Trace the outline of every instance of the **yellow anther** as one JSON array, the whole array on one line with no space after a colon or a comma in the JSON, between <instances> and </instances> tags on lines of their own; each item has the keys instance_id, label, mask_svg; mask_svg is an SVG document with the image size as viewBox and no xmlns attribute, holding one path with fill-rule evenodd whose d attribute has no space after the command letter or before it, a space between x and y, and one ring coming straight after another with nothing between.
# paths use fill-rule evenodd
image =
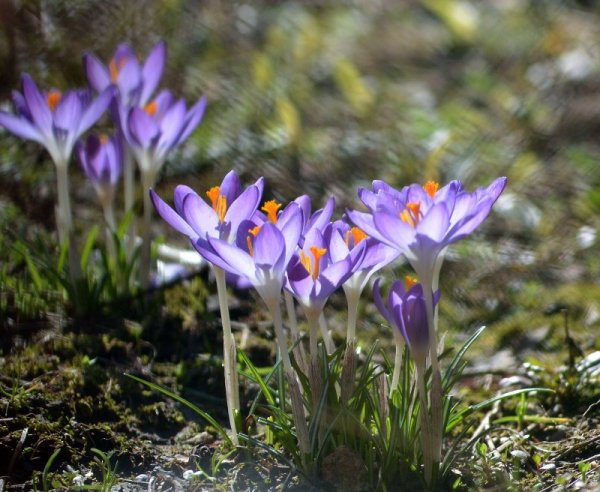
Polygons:
<instances>
[{"instance_id":1,"label":"yellow anther","mask_svg":"<svg viewBox=\"0 0 600 492\"><path fill-rule=\"evenodd\" d=\"M346 245L351 249L350 241L351 236L353 241L352 247L354 247L360 243L364 239L368 237L366 233L357 227L353 227L347 231L345 241Z\"/></svg>"},{"instance_id":2,"label":"yellow anther","mask_svg":"<svg viewBox=\"0 0 600 492\"><path fill-rule=\"evenodd\" d=\"M156 101L152 101L144 106L144 110L150 117L154 116L158 108L158 103L157 105Z\"/></svg>"},{"instance_id":3,"label":"yellow anther","mask_svg":"<svg viewBox=\"0 0 600 492\"><path fill-rule=\"evenodd\" d=\"M277 215L279 208L282 206L274 200L271 200L264 203L261 209L261 211L265 212L269 221L274 224L277 222Z\"/></svg>"},{"instance_id":4,"label":"yellow anther","mask_svg":"<svg viewBox=\"0 0 600 492\"><path fill-rule=\"evenodd\" d=\"M47 98L48 106L52 112L55 110L62 96L61 92L57 90L52 90L48 92Z\"/></svg>"},{"instance_id":5,"label":"yellow anther","mask_svg":"<svg viewBox=\"0 0 600 492\"><path fill-rule=\"evenodd\" d=\"M430 198L434 198L439 188L439 184L437 182L430 180L423 187L424 190Z\"/></svg>"},{"instance_id":6,"label":"yellow anther","mask_svg":"<svg viewBox=\"0 0 600 492\"><path fill-rule=\"evenodd\" d=\"M414 228L418 223L420 219L420 202L410 202L406 204L406 209L400 213L400 217L402 221L410 225Z\"/></svg>"},{"instance_id":7,"label":"yellow anther","mask_svg":"<svg viewBox=\"0 0 600 492\"><path fill-rule=\"evenodd\" d=\"M215 186L211 188L206 192L207 197L210 199L212 206L213 210L217 211L216 210L217 206L218 198L220 194L220 188L219 186Z\"/></svg>"},{"instance_id":8,"label":"yellow anther","mask_svg":"<svg viewBox=\"0 0 600 492\"><path fill-rule=\"evenodd\" d=\"M408 275L406 275L404 279L405 287L406 291L410 290L414 285L418 283L418 281L415 277Z\"/></svg>"}]
</instances>

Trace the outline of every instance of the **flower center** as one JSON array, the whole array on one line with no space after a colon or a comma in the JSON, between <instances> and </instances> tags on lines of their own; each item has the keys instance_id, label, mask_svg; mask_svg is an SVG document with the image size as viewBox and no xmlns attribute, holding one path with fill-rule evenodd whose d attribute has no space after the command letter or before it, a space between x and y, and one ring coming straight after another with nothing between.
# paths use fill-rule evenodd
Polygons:
<instances>
[{"instance_id":1,"label":"flower center","mask_svg":"<svg viewBox=\"0 0 600 492\"><path fill-rule=\"evenodd\" d=\"M57 90L50 90L47 96L47 99L48 105L51 111L54 112L62 96L61 92Z\"/></svg>"},{"instance_id":2,"label":"flower center","mask_svg":"<svg viewBox=\"0 0 600 492\"><path fill-rule=\"evenodd\" d=\"M277 215L279 208L282 206L274 200L271 200L264 203L261 211L265 212L269 221L274 224L277 222Z\"/></svg>"},{"instance_id":3,"label":"flower center","mask_svg":"<svg viewBox=\"0 0 600 492\"><path fill-rule=\"evenodd\" d=\"M439 184L437 182L430 180L423 187L424 191L426 192L429 197L433 199L439 188Z\"/></svg>"},{"instance_id":4,"label":"flower center","mask_svg":"<svg viewBox=\"0 0 600 492\"><path fill-rule=\"evenodd\" d=\"M255 227L248 230L249 235L247 237L247 243L248 251L251 256L253 256L253 248L252 237L256 237L259 232L261 228L261 226L255 226Z\"/></svg>"},{"instance_id":5,"label":"flower center","mask_svg":"<svg viewBox=\"0 0 600 492\"><path fill-rule=\"evenodd\" d=\"M98 137L101 145L105 145L107 143L109 139L107 135L106 134L102 134Z\"/></svg>"},{"instance_id":6,"label":"flower center","mask_svg":"<svg viewBox=\"0 0 600 492\"><path fill-rule=\"evenodd\" d=\"M346 232L345 242L347 247L351 249L359 244L360 242L368 237L366 233L357 227L353 227ZM352 238L352 247L350 242Z\"/></svg>"},{"instance_id":7,"label":"flower center","mask_svg":"<svg viewBox=\"0 0 600 492\"><path fill-rule=\"evenodd\" d=\"M223 223L227 210L227 200L226 196L220 194L220 186L214 186L205 193L210 200L212 205L213 210L216 212L219 219L219 222Z\"/></svg>"},{"instance_id":8,"label":"flower center","mask_svg":"<svg viewBox=\"0 0 600 492\"><path fill-rule=\"evenodd\" d=\"M120 70L122 69L126 62L126 57L122 57L118 60L113 58L109 63L109 69L111 82L115 83L117 82Z\"/></svg>"},{"instance_id":9,"label":"flower center","mask_svg":"<svg viewBox=\"0 0 600 492\"><path fill-rule=\"evenodd\" d=\"M312 253L314 262L313 260L312 264L310 257L303 252L305 251L300 250L300 260L302 264L307 271L311 276L314 282L318 278L319 274L320 261L322 256L327 252L327 248L318 248L315 246L310 246L310 252Z\"/></svg>"},{"instance_id":10,"label":"flower center","mask_svg":"<svg viewBox=\"0 0 600 492\"><path fill-rule=\"evenodd\" d=\"M406 208L400 215L401 220L415 228L419 222L421 215L420 208L421 202L410 202L406 204Z\"/></svg>"},{"instance_id":11,"label":"flower center","mask_svg":"<svg viewBox=\"0 0 600 492\"><path fill-rule=\"evenodd\" d=\"M152 101L144 106L144 110L149 116L153 117L155 114L158 108L158 103L157 105L156 101Z\"/></svg>"},{"instance_id":12,"label":"flower center","mask_svg":"<svg viewBox=\"0 0 600 492\"><path fill-rule=\"evenodd\" d=\"M407 291L411 288L418 283L418 281L415 277L408 275L406 275L404 279L405 286L405 290Z\"/></svg>"}]
</instances>

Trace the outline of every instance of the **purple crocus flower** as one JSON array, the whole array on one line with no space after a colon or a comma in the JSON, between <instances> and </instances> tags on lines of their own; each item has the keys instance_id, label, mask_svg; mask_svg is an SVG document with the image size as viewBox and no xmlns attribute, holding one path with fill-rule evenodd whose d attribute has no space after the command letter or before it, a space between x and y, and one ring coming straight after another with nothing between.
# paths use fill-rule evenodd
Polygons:
<instances>
[{"instance_id":1,"label":"purple crocus flower","mask_svg":"<svg viewBox=\"0 0 600 492\"><path fill-rule=\"evenodd\" d=\"M206 98L203 97L187 111L184 99L175 99L169 91L164 90L154 100L143 107L133 107L128 112L124 133L140 167L142 174L151 177L149 181L153 180L165 161L168 154L172 149L186 140L200 122L206 107Z\"/></svg>"},{"instance_id":2,"label":"purple crocus flower","mask_svg":"<svg viewBox=\"0 0 600 492\"><path fill-rule=\"evenodd\" d=\"M299 206L292 202L273 220L267 220L257 225L255 221L249 220L243 221L238 228L237 237L235 244L231 244L221 239L209 238L209 244L225 263L222 268L232 273L245 277L254 287L269 306L279 301L287 267L295 251L303 229L303 214ZM270 204L275 202L266 202Z\"/></svg>"},{"instance_id":3,"label":"purple crocus flower","mask_svg":"<svg viewBox=\"0 0 600 492\"><path fill-rule=\"evenodd\" d=\"M377 271L393 261L401 254L396 250L369 236L359 228L351 225L344 220L339 220L332 223L326 232L327 241L335 245L331 250L332 261L338 261L350 255L354 266L352 276L342 285L348 297L354 290L359 296L371 276Z\"/></svg>"},{"instance_id":4,"label":"purple crocus flower","mask_svg":"<svg viewBox=\"0 0 600 492\"><path fill-rule=\"evenodd\" d=\"M381 278L375 281L373 291L374 301L378 309L394 330L398 330L406 342L415 361L419 365L423 366L428 352L429 344L429 337L426 305L423 288L421 284L415 282L412 286L408 285L406 289L402 281L397 280L391 285L386 304L382 299L379 288ZM435 295L435 303L439 296Z\"/></svg>"},{"instance_id":5,"label":"purple crocus flower","mask_svg":"<svg viewBox=\"0 0 600 492\"><path fill-rule=\"evenodd\" d=\"M116 135L109 137L103 135L99 137L95 135L90 135L85 145L80 141L76 145L75 150L82 168L92 184L99 198L100 202L104 204L112 202L117 181L121 177L123 162L123 152L120 138Z\"/></svg>"},{"instance_id":6,"label":"purple crocus flower","mask_svg":"<svg viewBox=\"0 0 600 492\"><path fill-rule=\"evenodd\" d=\"M177 185L174 194L174 209L165 203L154 191L150 189L150 196L156 210L161 217L179 232L189 237L197 251L208 261L222 267L227 266L215 252L209 242L209 238L217 238L230 243L236 239L239 226L245 220L249 219L257 209L263 191L264 181L261 177L252 185L243 190L239 178L234 171L230 171L225 177L220 186L211 187L206 193L209 203L205 202L196 192L186 185Z\"/></svg>"},{"instance_id":7,"label":"purple crocus flower","mask_svg":"<svg viewBox=\"0 0 600 492\"><path fill-rule=\"evenodd\" d=\"M301 305L308 317L320 315L325 303L331 294L343 284L351 275L354 264L350 255L343 257L337 252L332 253L330 249L339 247L335 242L327 243L322 232L317 228L312 228L307 233L302 247L292 260L288 268L286 288L294 295Z\"/></svg>"},{"instance_id":8,"label":"purple crocus flower","mask_svg":"<svg viewBox=\"0 0 600 492\"><path fill-rule=\"evenodd\" d=\"M0 125L20 137L38 142L46 148L57 166L66 166L69 160L77 139L97 121L109 105L114 93L112 88L107 88L94 100L89 90L71 90L64 93L54 89L43 94L29 75L25 74L21 77L22 93L13 91L13 100L17 113L16 115L0 111Z\"/></svg>"},{"instance_id":9,"label":"purple crocus flower","mask_svg":"<svg viewBox=\"0 0 600 492\"><path fill-rule=\"evenodd\" d=\"M164 70L166 59L166 45L164 41L160 41L154 45L142 67L139 62L134 52L128 44L123 43L118 46L113 56L107 65L101 62L94 54L88 53L84 54L83 61L86 73L90 86L98 92L102 91L112 84L116 85L119 90L119 100L125 107L136 106L143 106L148 103L158 84Z\"/></svg>"},{"instance_id":10,"label":"purple crocus flower","mask_svg":"<svg viewBox=\"0 0 600 492\"><path fill-rule=\"evenodd\" d=\"M468 193L460 182L454 180L439 190L437 183L429 182L423 187L415 184L397 190L382 181L373 181L373 192L363 188L359 190L359 196L371 213L348 211L349 218L359 227L371 236L396 249L405 255L422 281L433 280L438 255L446 247L473 232L487 216L496 200L506 185L506 177L497 178L490 186Z\"/></svg>"}]
</instances>

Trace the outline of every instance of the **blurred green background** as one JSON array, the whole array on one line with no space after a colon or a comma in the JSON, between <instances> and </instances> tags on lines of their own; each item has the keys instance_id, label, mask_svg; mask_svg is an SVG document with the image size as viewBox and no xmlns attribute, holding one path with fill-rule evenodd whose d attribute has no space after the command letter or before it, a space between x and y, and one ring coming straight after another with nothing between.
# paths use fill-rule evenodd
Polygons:
<instances>
[{"instance_id":1,"label":"blurred green background","mask_svg":"<svg viewBox=\"0 0 600 492\"><path fill-rule=\"evenodd\" d=\"M0 0L0 102L7 110L11 90L18 88L20 72L29 72L41 87L67 88L86 84L80 58L85 49L108 61L118 43L128 41L143 60L158 38L168 41L168 62L161 85L192 101L205 94L210 102L206 117L189 142L170 158L160 178L159 193L170 200L174 185L184 182L202 193L233 168L248 182L264 174L268 183L265 197L287 201L308 192L319 207L331 193L337 198L337 218L346 206L358 206L355 189L379 178L399 187L412 182L462 180L469 189L486 185L499 175L508 175L509 185L485 225L472 237L452 247L442 273L442 328L466 330L487 322L495 324L489 351L508 346L520 359L524 348L546 353L564 351L564 338L549 336L562 331L565 309L584 352L596 347L600 315L600 262L596 239L600 213L600 175L598 135L600 128L600 10L593 1L457 0L258 1L252 2L162 0L118 1ZM8 251L13 240L36 237L37 230L53 231L54 169L43 149L0 131L0 251ZM71 168L77 227L99 217L92 193L74 162ZM8 284L11 272L5 261L3 280L5 291L17 288ZM157 229L185 243L157 222Z\"/></svg>"}]
</instances>

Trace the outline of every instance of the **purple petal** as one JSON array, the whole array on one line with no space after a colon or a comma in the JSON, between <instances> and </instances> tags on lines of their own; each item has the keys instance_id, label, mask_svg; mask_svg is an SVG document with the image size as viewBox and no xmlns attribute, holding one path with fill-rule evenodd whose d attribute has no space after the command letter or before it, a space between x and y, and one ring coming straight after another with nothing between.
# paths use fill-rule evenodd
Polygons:
<instances>
[{"instance_id":1,"label":"purple petal","mask_svg":"<svg viewBox=\"0 0 600 492\"><path fill-rule=\"evenodd\" d=\"M162 76L166 62L166 43L161 40L153 47L144 64L142 71L142 91L140 95L140 104L146 104L155 90Z\"/></svg>"},{"instance_id":2,"label":"purple petal","mask_svg":"<svg viewBox=\"0 0 600 492\"><path fill-rule=\"evenodd\" d=\"M0 126L3 126L7 130L16 135L23 138L35 141L39 143L44 143L43 137L37 128L24 118L18 117L5 112L0 112Z\"/></svg>"},{"instance_id":3,"label":"purple petal","mask_svg":"<svg viewBox=\"0 0 600 492\"><path fill-rule=\"evenodd\" d=\"M53 120L53 116L46 99L40 92L35 83L28 74L24 74L21 81L24 98L33 122L43 135L52 135Z\"/></svg>"},{"instance_id":4,"label":"purple petal","mask_svg":"<svg viewBox=\"0 0 600 492\"><path fill-rule=\"evenodd\" d=\"M339 262L333 263L326 268L320 272L319 278L324 277L332 286L333 290L334 290L341 286L344 281L348 279L352 272L351 264L348 258L347 259Z\"/></svg>"},{"instance_id":5,"label":"purple petal","mask_svg":"<svg viewBox=\"0 0 600 492\"><path fill-rule=\"evenodd\" d=\"M89 129L102 115L106 111L114 96L114 88L109 85L84 111L78 129L78 135L80 135Z\"/></svg>"},{"instance_id":6,"label":"purple petal","mask_svg":"<svg viewBox=\"0 0 600 492\"><path fill-rule=\"evenodd\" d=\"M127 103L138 103L136 93L139 92L142 81L141 69L136 58L129 58L118 70L118 77L117 75L116 83L121 93L123 101ZM139 103L140 107L143 104Z\"/></svg>"},{"instance_id":7,"label":"purple petal","mask_svg":"<svg viewBox=\"0 0 600 492\"><path fill-rule=\"evenodd\" d=\"M150 148L159 132L158 126L152 117L146 113L142 108L135 107L130 110L128 118L128 125L129 131L135 143L145 149Z\"/></svg>"},{"instance_id":8,"label":"purple petal","mask_svg":"<svg viewBox=\"0 0 600 492\"><path fill-rule=\"evenodd\" d=\"M306 229L316 228L322 230L328 225L331 219L335 206L335 201L334 197L330 197L327 202L324 208L314 213Z\"/></svg>"},{"instance_id":9,"label":"purple petal","mask_svg":"<svg viewBox=\"0 0 600 492\"><path fill-rule=\"evenodd\" d=\"M235 235L238 227L241 221L250 218L258 206L260 198L258 187L251 185L230 205L228 203L228 208L223 222L229 222L231 225L230 234Z\"/></svg>"},{"instance_id":10,"label":"purple petal","mask_svg":"<svg viewBox=\"0 0 600 492\"><path fill-rule=\"evenodd\" d=\"M373 218L376 228L376 234L369 234L369 231L359 225L366 233L378 239L384 243L403 251L415 240L415 229L411 226L400 219L386 213L375 213Z\"/></svg>"},{"instance_id":11,"label":"purple petal","mask_svg":"<svg viewBox=\"0 0 600 492\"><path fill-rule=\"evenodd\" d=\"M193 240L197 238L198 235L187 222L168 205L151 189L149 191L152 202L158 214L168 223L179 232L189 237Z\"/></svg>"},{"instance_id":12,"label":"purple petal","mask_svg":"<svg viewBox=\"0 0 600 492\"><path fill-rule=\"evenodd\" d=\"M174 203L175 209L181 216L183 213L183 204L185 197L189 194L193 194L197 195L197 193L191 188L185 185L177 185L174 191Z\"/></svg>"},{"instance_id":13,"label":"purple petal","mask_svg":"<svg viewBox=\"0 0 600 492\"><path fill-rule=\"evenodd\" d=\"M204 114L207 104L207 99L203 96L188 112L185 120L185 124L181 134L177 142L180 143L187 139L192 132L193 132L200 122Z\"/></svg>"},{"instance_id":14,"label":"purple petal","mask_svg":"<svg viewBox=\"0 0 600 492\"><path fill-rule=\"evenodd\" d=\"M418 224L416 228L418 234L423 234L437 242L441 242L448 230L450 224L447 210L444 204L440 203L432 207Z\"/></svg>"},{"instance_id":15,"label":"purple petal","mask_svg":"<svg viewBox=\"0 0 600 492\"><path fill-rule=\"evenodd\" d=\"M269 268L277 275L283 276L285 253L285 243L283 235L275 225L268 222L262 226L253 243L253 258L256 265L263 268Z\"/></svg>"},{"instance_id":16,"label":"purple petal","mask_svg":"<svg viewBox=\"0 0 600 492\"><path fill-rule=\"evenodd\" d=\"M227 198L227 204L231 204L240 195L242 191L242 187L239 178L236 173L232 170L226 174L219 187L219 193Z\"/></svg>"},{"instance_id":17,"label":"purple petal","mask_svg":"<svg viewBox=\"0 0 600 492\"><path fill-rule=\"evenodd\" d=\"M381 314L386 320L390 326L395 327L396 324L395 321L388 310L381 296L380 291L380 286L381 278L377 278L374 283L373 288L373 299L376 306Z\"/></svg>"},{"instance_id":18,"label":"purple petal","mask_svg":"<svg viewBox=\"0 0 600 492\"><path fill-rule=\"evenodd\" d=\"M373 217L370 213L366 213L357 211L349 210L345 210L348 217L352 222L356 226L362 230L368 235L380 239L381 235L375 225Z\"/></svg>"},{"instance_id":19,"label":"purple petal","mask_svg":"<svg viewBox=\"0 0 600 492\"><path fill-rule=\"evenodd\" d=\"M287 266L296 250L299 242L303 227L303 215L299 207L293 207L296 211L285 223L283 226L279 225L285 241L285 257L284 261L285 263L284 268Z\"/></svg>"},{"instance_id":20,"label":"purple petal","mask_svg":"<svg viewBox=\"0 0 600 492\"><path fill-rule=\"evenodd\" d=\"M61 98L56 107L54 114L54 122L57 127L76 135L79 123L81 119L82 110L81 99L75 91L70 91Z\"/></svg>"},{"instance_id":21,"label":"purple petal","mask_svg":"<svg viewBox=\"0 0 600 492\"><path fill-rule=\"evenodd\" d=\"M219 237L219 221L216 212L203 200L195 193L190 193L185 196L182 206L182 217L196 233L199 237Z\"/></svg>"},{"instance_id":22,"label":"purple petal","mask_svg":"<svg viewBox=\"0 0 600 492\"><path fill-rule=\"evenodd\" d=\"M227 265L227 270L231 272L245 277L252 281L256 279L255 271L255 263L253 259L249 254L235 246L228 243L228 242L215 238L209 238L208 240L210 245L221 259L225 261Z\"/></svg>"},{"instance_id":23,"label":"purple petal","mask_svg":"<svg viewBox=\"0 0 600 492\"><path fill-rule=\"evenodd\" d=\"M111 84L110 75L106 66L92 53L85 53L83 57L84 70L85 70L88 82L95 91L99 93L106 89Z\"/></svg>"},{"instance_id":24,"label":"purple petal","mask_svg":"<svg viewBox=\"0 0 600 492\"><path fill-rule=\"evenodd\" d=\"M171 149L177 144L179 135L183 127L186 109L184 100L179 100L166 111L159 124L160 132L161 133L157 144L157 147L161 149Z\"/></svg>"}]
</instances>

